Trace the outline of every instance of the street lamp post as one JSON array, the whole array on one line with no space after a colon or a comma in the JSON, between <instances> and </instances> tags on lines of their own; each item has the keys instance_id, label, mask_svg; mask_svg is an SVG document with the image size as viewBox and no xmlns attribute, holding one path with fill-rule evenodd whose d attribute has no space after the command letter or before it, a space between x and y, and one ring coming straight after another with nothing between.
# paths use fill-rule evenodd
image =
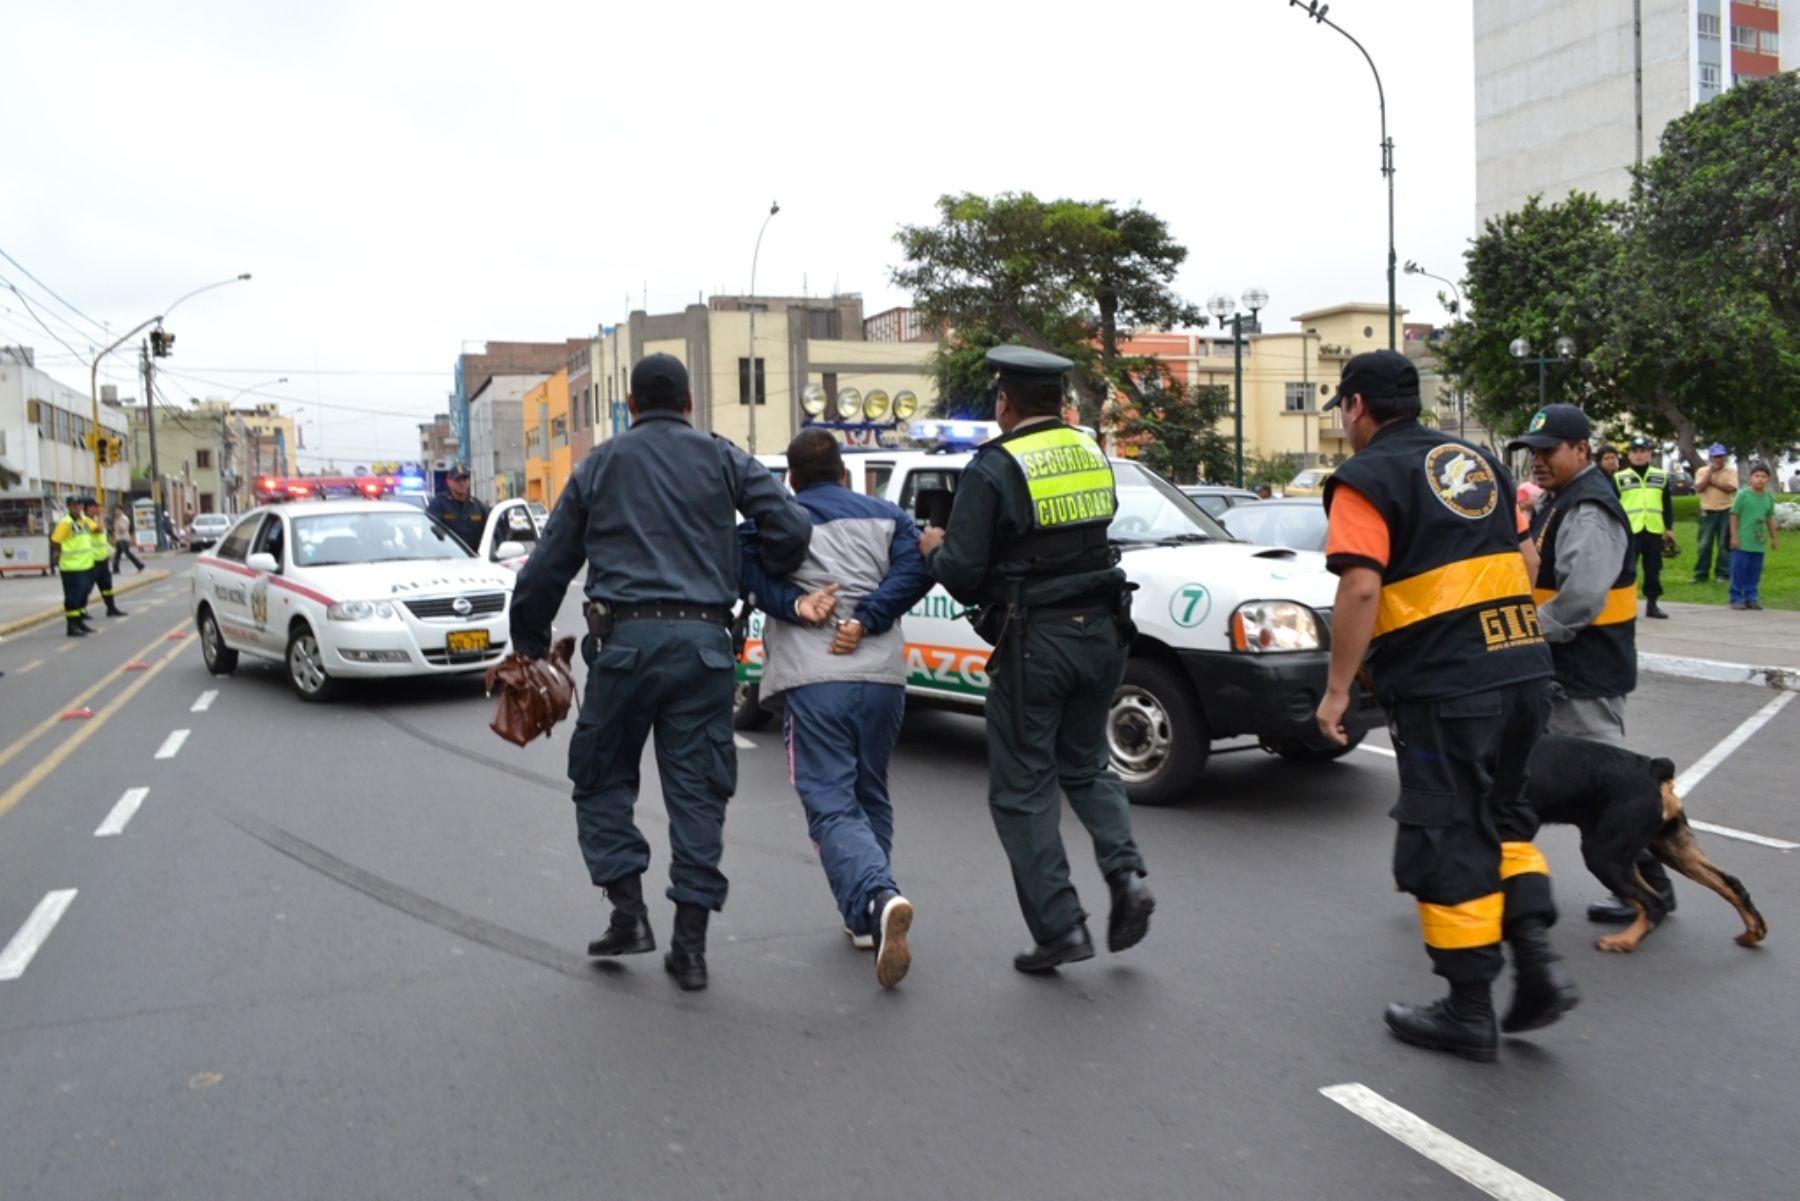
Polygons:
<instances>
[{"instance_id":1,"label":"street lamp post","mask_svg":"<svg viewBox=\"0 0 1800 1201\"><path fill-rule=\"evenodd\" d=\"M1575 356L1576 342L1568 336L1559 336L1554 341L1555 357L1542 356L1532 357L1532 348L1528 340L1522 337L1514 339L1509 345L1509 350L1522 366L1536 365L1538 369L1539 394L1539 409L1545 407L1547 400L1547 365L1553 363L1565 363Z\"/></svg>"},{"instance_id":2,"label":"street lamp post","mask_svg":"<svg viewBox=\"0 0 1800 1201\"><path fill-rule=\"evenodd\" d=\"M1207 301L1207 309L1223 327L1228 317L1232 328L1234 359L1234 389L1235 469L1237 486L1244 487L1244 434L1242 361L1244 316L1237 308L1237 302L1227 295L1219 292ZM1253 333L1261 331L1257 314L1268 302L1268 292L1260 287L1253 287L1242 293L1242 302L1249 310L1249 325Z\"/></svg>"},{"instance_id":3,"label":"street lamp post","mask_svg":"<svg viewBox=\"0 0 1800 1201\"><path fill-rule=\"evenodd\" d=\"M1305 15L1341 34L1355 46L1369 65L1377 86L1380 121L1382 161L1381 172L1387 179L1388 247L1387 264L1389 350L1398 350L1397 325L1394 184L1394 167L1393 142L1387 133L1385 101L1385 91L1377 68L1365 47L1353 36L1326 16L1329 6L1316 0L1289 0L1289 7L1300 7Z\"/></svg>"},{"instance_id":4,"label":"street lamp post","mask_svg":"<svg viewBox=\"0 0 1800 1201\"><path fill-rule=\"evenodd\" d=\"M755 324L756 311L755 290L756 267L760 252L760 243L770 221L780 210L778 202L772 202L768 214L760 229L753 253L752 270L750 280L750 294L746 301L749 313L749 354L746 372L746 384L749 414L748 420L747 451L752 455L756 454L757 406L757 388Z\"/></svg>"},{"instance_id":5,"label":"street lamp post","mask_svg":"<svg viewBox=\"0 0 1800 1201\"><path fill-rule=\"evenodd\" d=\"M1454 281L1427 271L1414 260L1408 260L1403 267L1404 272L1410 275L1421 275L1444 284L1452 290L1454 298L1453 316L1461 316L1463 306L1459 288ZM1465 406L1463 392L1459 388L1454 392L1458 413L1458 437L1464 437L1466 433L1465 424Z\"/></svg>"}]
</instances>

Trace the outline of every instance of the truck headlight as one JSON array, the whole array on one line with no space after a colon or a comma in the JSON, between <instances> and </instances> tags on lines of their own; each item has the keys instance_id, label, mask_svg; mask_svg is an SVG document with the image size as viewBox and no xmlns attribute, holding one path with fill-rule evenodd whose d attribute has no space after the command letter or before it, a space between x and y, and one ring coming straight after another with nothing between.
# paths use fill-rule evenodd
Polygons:
<instances>
[{"instance_id":1,"label":"truck headlight","mask_svg":"<svg viewBox=\"0 0 1800 1201\"><path fill-rule=\"evenodd\" d=\"M345 621L356 621L393 618L395 611L393 605L385 601L350 600L333 603L328 607L327 615L330 620Z\"/></svg>"},{"instance_id":2,"label":"truck headlight","mask_svg":"<svg viewBox=\"0 0 1800 1201\"><path fill-rule=\"evenodd\" d=\"M1258 653L1318 650L1321 646L1317 617L1310 608L1292 601L1257 601L1243 604L1236 609L1231 618L1231 636L1235 650Z\"/></svg>"}]
</instances>

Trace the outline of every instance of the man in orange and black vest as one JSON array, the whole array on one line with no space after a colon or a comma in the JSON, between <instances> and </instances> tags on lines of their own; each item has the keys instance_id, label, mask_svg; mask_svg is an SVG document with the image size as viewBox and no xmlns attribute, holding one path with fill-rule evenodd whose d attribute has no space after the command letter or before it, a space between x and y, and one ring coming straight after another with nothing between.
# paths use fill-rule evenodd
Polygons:
<instances>
[{"instance_id":1,"label":"man in orange and black vest","mask_svg":"<svg viewBox=\"0 0 1800 1201\"><path fill-rule=\"evenodd\" d=\"M1496 1059L1499 1030L1516 1033L1548 1026L1577 1004L1578 995L1546 936L1556 917L1545 860L1532 843L1538 821L1523 797L1527 756L1547 724L1554 691L1551 656L1539 627L1520 544L1512 481L1498 461L1471 444L1420 425L1419 372L1404 355L1384 350L1353 356L1327 409L1339 406L1355 454L1327 482L1324 501L1329 517L1327 565L1340 579L1334 610L1330 678L1316 718L1326 738L1347 745L1343 720L1360 670L1388 712L1400 778L1394 870L1397 886L1415 896L1432 969L1450 983L1450 995L1428 1006L1389 1004L1385 1016L1389 1029L1406 1042L1480 1061ZM1512 945L1517 989L1503 1021L1496 1023L1490 988L1503 967L1502 940Z\"/></svg>"},{"instance_id":2,"label":"man in orange and black vest","mask_svg":"<svg viewBox=\"0 0 1800 1201\"><path fill-rule=\"evenodd\" d=\"M1624 746L1626 696L1635 689L1637 674L1635 631L1637 592L1630 520L1615 488L1602 469L1590 462L1590 424L1582 409L1555 403L1534 414L1525 434L1509 443L1508 449L1530 449L1534 479L1548 491L1535 529L1540 562L1534 590L1541 628L1551 648L1561 694L1552 713L1549 732ZM1640 872L1674 909L1674 888L1661 864L1646 852L1639 860ZM1589 920L1607 922L1634 920L1637 911L1615 897L1588 906Z\"/></svg>"}]
</instances>

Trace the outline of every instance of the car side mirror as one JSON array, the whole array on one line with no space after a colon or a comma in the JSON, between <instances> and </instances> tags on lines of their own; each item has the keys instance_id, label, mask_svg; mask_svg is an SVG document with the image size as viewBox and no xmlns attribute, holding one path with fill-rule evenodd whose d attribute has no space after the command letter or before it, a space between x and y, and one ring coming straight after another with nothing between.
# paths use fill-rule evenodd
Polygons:
<instances>
[{"instance_id":1,"label":"car side mirror","mask_svg":"<svg viewBox=\"0 0 1800 1201\"><path fill-rule=\"evenodd\" d=\"M925 526L947 527L953 500L953 493L947 489L923 489L916 495L914 509L916 518Z\"/></svg>"},{"instance_id":2,"label":"car side mirror","mask_svg":"<svg viewBox=\"0 0 1800 1201\"><path fill-rule=\"evenodd\" d=\"M529 552L522 542L510 540L501 543L493 550L493 557L495 561L499 561L526 556Z\"/></svg>"},{"instance_id":3,"label":"car side mirror","mask_svg":"<svg viewBox=\"0 0 1800 1201\"><path fill-rule=\"evenodd\" d=\"M266 552L254 552L247 557L246 566L252 570L261 573L277 573L281 570L276 557Z\"/></svg>"}]
</instances>

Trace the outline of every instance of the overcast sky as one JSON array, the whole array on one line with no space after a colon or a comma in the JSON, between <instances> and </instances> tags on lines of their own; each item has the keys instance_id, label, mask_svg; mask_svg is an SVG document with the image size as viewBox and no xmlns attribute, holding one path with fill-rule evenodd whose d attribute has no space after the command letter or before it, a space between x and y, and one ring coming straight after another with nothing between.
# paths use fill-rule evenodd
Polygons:
<instances>
[{"instance_id":1,"label":"overcast sky","mask_svg":"<svg viewBox=\"0 0 1800 1201\"><path fill-rule=\"evenodd\" d=\"M1346 299L1384 301L1385 209L1374 80L1353 45L1279 0L1182 0L1114 8L1089 3L689 4L315 2L289 5L171 0L160 4L14 0L6 5L0 247L81 312L121 333L195 287L249 270L255 279L194 298L167 322L178 336L163 395L273 398L323 421L324 448L340 465L416 455L416 423L443 409L458 351L486 339L557 340L619 321L647 298L653 312L748 287L753 245L771 199L782 205L763 242L756 283L764 293L861 292L868 314L908 300L889 284L897 225L930 221L940 193L1007 191L1140 203L1165 218L1191 255L1177 284L1191 298L1266 286L1275 330L1296 313ZM1397 154L1398 255L1455 278L1474 223L1471 0L1333 0L1330 14L1363 41L1383 72ZM33 344L52 373L85 391L85 366L38 327L5 283L16 284L84 360L100 333L0 259L0 341ZM1401 275L1398 298L1416 319L1441 319L1433 281ZM133 357L118 354L107 369L124 394L137 396Z\"/></svg>"}]
</instances>

